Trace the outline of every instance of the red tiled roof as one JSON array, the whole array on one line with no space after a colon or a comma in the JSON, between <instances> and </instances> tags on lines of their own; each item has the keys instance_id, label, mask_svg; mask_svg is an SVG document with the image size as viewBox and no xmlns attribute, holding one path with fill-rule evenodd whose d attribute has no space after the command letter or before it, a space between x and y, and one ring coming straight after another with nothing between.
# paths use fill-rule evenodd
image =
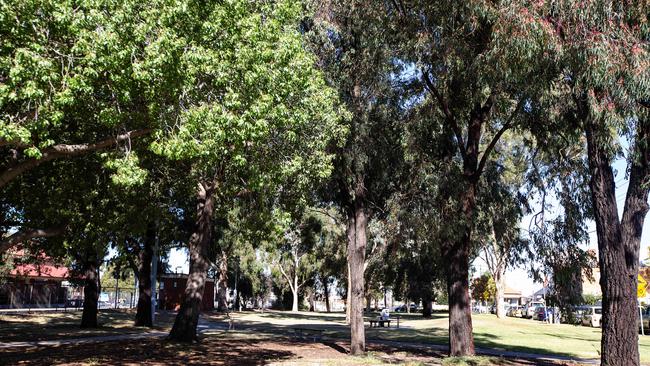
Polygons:
<instances>
[{"instance_id":1,"label":"red tiled roof","mask_svg":"<svg viewBox=\"0 0 650 366\"><path fill-rule=\"evenodd\" d=\"M9 272L9 276L16 277L31 277L52 278L63 279L69 277L69 271L67 267L51 263L51 259L42 253L35 256L39 263L17 263L15 267ZM24 250L20 249L12 253L15 258L21 258L25 256Z\"/></svg>"},{"instance_id":2,"label":"red tiled roof","mask_svg":"<svg viewBox=\"0 0 650 366\"><path fill-rule=\"evenodd\" d=\"M68 278L69 272L67 268L53 265L45 264L20 264L10 271L9 275L17 277L34 277L57 278Z\"/></svg>"}]
</instances>

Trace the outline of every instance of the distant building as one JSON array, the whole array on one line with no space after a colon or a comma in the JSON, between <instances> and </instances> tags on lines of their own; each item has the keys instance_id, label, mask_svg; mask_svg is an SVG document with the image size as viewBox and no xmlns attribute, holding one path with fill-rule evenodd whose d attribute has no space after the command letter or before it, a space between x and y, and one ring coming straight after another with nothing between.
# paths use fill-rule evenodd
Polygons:
<instances>
[{"instance_id":1,"label":"distant building","mask_svg":"<svg viewBox=\"0 0 650 366\"><path fill-rule=\"evenodd\" d=\"M52 307L57 306L65 306L69 295L74 290L68 285L69 273L68 268L56 263L50 258L42 254L38 255L30 261L26 261L26 256L21 249L12 254L13 260L17 263L13 269L9 270L0 281L0 308Z\"/></svg>"},{"instance_id":2,"label":"distant building","mask_svg":"<svg viewBox=\"0 0 650 366\"><path fill-rule=\"evenodd\" d=\"M160 309L171 310L175 310L180 306L186 286L188 275L184 274L162 274L160 278L158 297L158 305ZM207 277L204 289L201 306L201 310L214 310L215 288L214 279L208 278Z\"/></svg>"},{"instance_id":3,"label":"distant building","mask_svg":"<svg viewBox=\"0 0 650 366\"><path fill-rule=\"evenodd\" d=\"M503 299L504 297L504 302L510 305L521 305L525 303L525 299L522 295L522 291L516 290L510 287L506 284L505 287L504 294Z\"/></svg>"}]
</instances>

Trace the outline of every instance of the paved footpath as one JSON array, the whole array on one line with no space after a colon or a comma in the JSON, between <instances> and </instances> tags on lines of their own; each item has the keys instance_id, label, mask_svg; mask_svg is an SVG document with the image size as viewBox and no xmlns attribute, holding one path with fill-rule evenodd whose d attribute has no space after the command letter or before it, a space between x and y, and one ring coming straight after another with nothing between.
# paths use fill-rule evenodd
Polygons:
<instances>
[{"instance_id":1,"label":"paved footpath","mask_svg":"<svg viewBox=\"0 0 650 366\"><path fill-rule=\"evenodd\" d=\"M150 338L161 338L167 336L169 332L157 331L148 331L150 332L91 337L28 342L4 342L0 343L0 349L6 349L26 347L38 347L93 343ZM481 348L476 347L477 354L509 358L522 359L528 359L537 361L556 362L574 362L582 364L599 365L601 360L595 359L587 359L575 358L558 355L539 354L515 351L500 350ZM371 339L367 339L365 343L384 345L392 347L411 349L425 349L442 352L448 352L448 346L435 344ZM201 319L198 326L199 333L208 332L212 330L228 330L229 325L224 322L211 322ZM327 338L328 341L339 341L344 342L348 341L347 339L331 338ZM251 328L245 329L238 327L237 331L258 331Z\"/></svg>"}]
</instances>

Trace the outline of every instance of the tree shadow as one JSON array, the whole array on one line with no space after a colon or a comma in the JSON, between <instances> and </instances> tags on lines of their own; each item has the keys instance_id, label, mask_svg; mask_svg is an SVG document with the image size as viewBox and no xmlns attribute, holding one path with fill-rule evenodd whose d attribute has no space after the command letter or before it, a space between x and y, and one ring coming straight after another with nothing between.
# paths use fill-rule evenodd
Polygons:
<instances>
[{"instance_id":1,"label":"tree shadow","mask_svg":"<svg viewBox=\"0 0 650 366\"><path fill-rule=\"evenodd\" d=\"M19 352L0 352L4 364L15 364L32 365L66 363L93 363L105 365L140 364L147 363L162 364L184 364L241 365L263 365L271 361L285 360L296 356L293 352L288 350L289 346L278 349L271 349L257 346L256 341L215 339L211 338L195 344L174 343L159 339L143 339L136 342L126 341L97 343L90 345L69 345L54 347L46 347L35 349L23 349Z\"/></svg>"}]
</instances>

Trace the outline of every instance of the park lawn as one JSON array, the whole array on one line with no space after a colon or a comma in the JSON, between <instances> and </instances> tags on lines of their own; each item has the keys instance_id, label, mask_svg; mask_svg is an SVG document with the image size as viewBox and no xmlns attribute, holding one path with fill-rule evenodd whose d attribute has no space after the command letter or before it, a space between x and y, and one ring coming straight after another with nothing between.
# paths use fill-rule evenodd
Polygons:
<instances>
[{"instance_id":1,"label":"park lawn","mask_svg":"<svg viewBox=\"0 0 650 366\"><path fill-rule=\"evenodd\" d=\"M490 314L472 315L476 347L503 350L516 351L539 354L546 354L595 359L599 358L600 344L600 328L594 328L562 324L545 324L539 321L510 317L500 320ZM274 311L263 313L241 313L233 315L237 324L255 328L262 331L266 329L291 333L291 327L298 326L323 329L326 336L337 338L349 338L349 331L345 325L345 315L338 313L323 314L319 313L295 313ZM431 319L424 319L416 314L401 314L400 329L366 328L366 339L372 339L421 343L448 344L448 318L446 313L435 313ZM640 336L640 354L642 363L650 364L650 336Z\"/></svg>"},{"instance_id":2,"label":"park lawn","mask_svg":"<svg viewBox=\"0 0 650 366\"><path fill-rule=\"evenodd\" d=\"M394 347L381 345L369 345L369 351L366 356L354 357L348 354L348 341L313 342L309 341L298 341L292 338L279 335L252 334L248 331L235 331L211 330L199 343L187 344L171 342L159 338L108 342L95 343L91 345L67 345L13 349L0 349L0 363L28 365L54 364L69 365L159 365L163 364L239 366L243 365L304 366L320 365L333 366L358 366L383 365L428 366L531 366L539 364L523 360L506 359L491 357L475 357L467 360L445 357L444 353L426 350L402 350ZM540 363L546 366L559 366L560 364Z\"/></svg>"},{"instance_id":3,"label":"park lawn","mask_svg":"<svg viewBox=\"0 0 650 366\"><path fill-rule=\"evenodd\" d=\"M100 310L98 316L99 328L91 329L80 329L81 311L61 312L35 312L27 314L0 314L0 341L5 342L30 341L40 341L92 337L146 332L150 328L138 327L133 326L134 310ZM154 330L168 330L171 326L173 318L164 313L158 318L158 322Z\"/></svg>"}]
</instances>

